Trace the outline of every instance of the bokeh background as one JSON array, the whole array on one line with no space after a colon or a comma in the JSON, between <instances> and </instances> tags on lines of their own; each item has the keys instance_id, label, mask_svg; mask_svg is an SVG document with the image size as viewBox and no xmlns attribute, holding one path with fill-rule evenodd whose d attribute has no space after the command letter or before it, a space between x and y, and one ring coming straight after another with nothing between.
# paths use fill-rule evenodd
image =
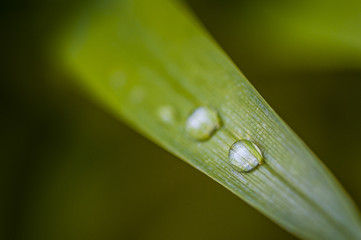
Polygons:
<instances>
[{"instance_id":1,"label":"bokeh background","mask_svg":"<svg viewBox=\"0 0 361 240\"><path fill-rule=\"evenodd\" d=\"M2 195L1 200L1 239L92 239L96 240L129 239L294 239L291 235L250 207L218 184L133 131L89 100L83 92L73 84L73 76L63 73L50 50L58 30L66 19L89 2L64 0L4 1L1 7L1 35L3 67L1 81L1 163L0 174ZM241 1L201 0L188 0L189 7L267 101L334 173L359 207L361 203L361 159L360 155L361 137L361 39L361 7L359 1L279 1L246 0Z\"/></svg>"}]
</instances>

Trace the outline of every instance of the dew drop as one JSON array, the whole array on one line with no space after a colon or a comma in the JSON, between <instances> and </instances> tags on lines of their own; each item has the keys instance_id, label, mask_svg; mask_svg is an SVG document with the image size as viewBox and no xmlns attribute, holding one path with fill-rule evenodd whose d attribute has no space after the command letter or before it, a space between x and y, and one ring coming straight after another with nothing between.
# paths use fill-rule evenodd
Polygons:
<instances>
[{"instance_id":1,"label":"dew drop","mask_svg":"<svg viewBox=\"0 0 361 240\"><path fill-rule=\"evenodd\" d=\"M189 135L195 139L200 140L200 141L209 139L215 132L216 130L220 128L221 124L218 114L216 111L208 107L203 107L198 108L194 110L188 118L186 122L186 130Z\"/></svg>"},{"instance_id":2,"label":"dew drop","mask_svg":"<svg viewBox=\"0 0 361 240\"><path fill-rule=\"evenodd\" d=\"M143 87L139 86L136 86L131 90L130 95L130 100L134 103L139 103L143 101L145 97L146 93Z\"/></svg>"},{"instance_id":3,"label":"dew drop","mask_svg":"<svg viewBox=\"0 0 361 240\"><path fill-rule=\"evenodd\" d=\"M168 105L162 105L157 109L157 113L161 121L167 124L172 124L175 120L176 116L176 112L174 108L172 106Z\"/></svg>"},{"instance_id":4,"label":"dew drop","mask_svg":"<svg viewBox=\"0 0 361 240\"><path fill-rule=\"evenodd\" d=\"M112 89L116 90L120 88L125 84L126 80L125 74L121 71L119 70L117 71L116 71L110 76L109 81L111 88L114 88Z\"/></svg>"},{"instance_id":5,"label":"dew drop","mask_svg":"<svg viewBox=\"0 0 361 240\"><path fill-rule=\"evenodd\" d=\"M248 172L254 169L255 168L259 165L263 163L263 156L261 151L258 146L251 141L247 140L241 140L237 141L230 147L228 156L231 166L240 172Z\"/></svg>"}]
</instances>

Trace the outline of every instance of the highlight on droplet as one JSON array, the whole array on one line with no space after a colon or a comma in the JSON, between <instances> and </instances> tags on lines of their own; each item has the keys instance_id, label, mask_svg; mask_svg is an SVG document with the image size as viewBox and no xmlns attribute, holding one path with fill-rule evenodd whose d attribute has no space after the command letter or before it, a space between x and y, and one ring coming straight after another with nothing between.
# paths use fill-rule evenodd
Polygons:
<instances>
[{"instance_id":1,"label":"highlight on droplet","mask_svg":"<svg viewBox=\"0 0 361 240\"><path fill-rule=\"evenodd\" d=\"M257 145L251 141L247 140L240 140L233 143L229 150L228 157L230 163L233 168L240 172L248 172L254 169L259 165L263 163L263 155L261 151Z\"/></svg>"}]
</instances>

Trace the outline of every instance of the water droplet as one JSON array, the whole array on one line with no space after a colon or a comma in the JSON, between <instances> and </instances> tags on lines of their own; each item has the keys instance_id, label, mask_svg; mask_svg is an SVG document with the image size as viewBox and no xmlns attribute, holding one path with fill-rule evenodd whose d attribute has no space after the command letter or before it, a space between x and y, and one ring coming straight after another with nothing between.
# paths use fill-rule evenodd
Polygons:
<instances>
[{"instance_id":1,"label":"water droplet","mask_svg":"<svg viewBox=\"0 0 361 240\"><path fill-rule=\"evenodd\" d=\"M160 106L157 110L157 113L161 121L168 124L172 124L175 120L176 114L175 110L172 106L168 105L162 105L164 106Z\"/></svg>"},{"instance_id":2,"label":"water droplet","mask_svg":"<svg viewBox=\"0 0 361 240\"><path fill-rule=\"evenodd\" d=\"M144 100L146 93L143 87L139 86L136 86L131 90L130 95L130 100L134 103L139 103Z\"/></svg>"},{"instance_id":3,"label":"water droplet","mask_svg":"<svg viewBox=\"0 0 361 240\"><path fill-rule=\"evenodd\" d=\"M111 75L109 79L110 85L115 90L120 88L124 85L126 81L126 77L124 73L122 71L118 70L119 71L116 71Z\"/></svg>"},{"instance_id":4,"label":"water droplet","mask_svg":"<svg viewBox=\"0 0 361 240\"><path fill-rule=\"evenodd\" d=\"M230 148L228 157L231 165L238 171L243 172L248 172L252 170L258 166L259 165L263 163L263 156L261 151L256 144L255 145L252 141L246 140L239 140L234 143Z\"/></svg>"},{"instance_id":5,"label":"water droplet","mask_svg":"<svg viewBox=\"0 0 361 240\"><path fill-rule=\"evenodd\" d=\"M189 135L194 138L198 140L206 140L210 138L214 133L216 130L220 128L221 124L218 114L216 111L208 107L200 107L196 109L195 109L192 114L188 117L186 124L186 130Z\"/></svg>"}]
</instances>

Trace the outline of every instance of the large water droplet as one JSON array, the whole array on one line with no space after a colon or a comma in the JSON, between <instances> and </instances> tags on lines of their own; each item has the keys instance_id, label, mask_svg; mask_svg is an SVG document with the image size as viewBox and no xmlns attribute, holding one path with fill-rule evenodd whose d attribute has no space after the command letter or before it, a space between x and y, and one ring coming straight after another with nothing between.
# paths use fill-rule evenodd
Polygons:
<instances>
[{"instance_id":1,"label":"large water droplet","mask_svg":"<svg viewBox=\"0 0 361 240\"><path fill-rule=\"evenodd\" d=\"M243 172L248 172L252 170L258 166L259 165L263 163L263 156L261 151L256 144L255 145L252 141L246 140L239 140L234 143L230 148L228 157L231 165L238 171Z\"/></svg>"},{"instance_id":2,"label":"large water droplet","mask_svg":"<svg viewBox=\"0 0 361 240\"><path fill-rule=\"evenodd\" d=\"M210 138L214 133L216 130L220 128L221 124L218 114L216 111L208 107L203 107L196 108L193 112L188 118L186 124L186 130L189 135L194 138L198 140L206 140Z\"/></svg>"}]
</instances>

